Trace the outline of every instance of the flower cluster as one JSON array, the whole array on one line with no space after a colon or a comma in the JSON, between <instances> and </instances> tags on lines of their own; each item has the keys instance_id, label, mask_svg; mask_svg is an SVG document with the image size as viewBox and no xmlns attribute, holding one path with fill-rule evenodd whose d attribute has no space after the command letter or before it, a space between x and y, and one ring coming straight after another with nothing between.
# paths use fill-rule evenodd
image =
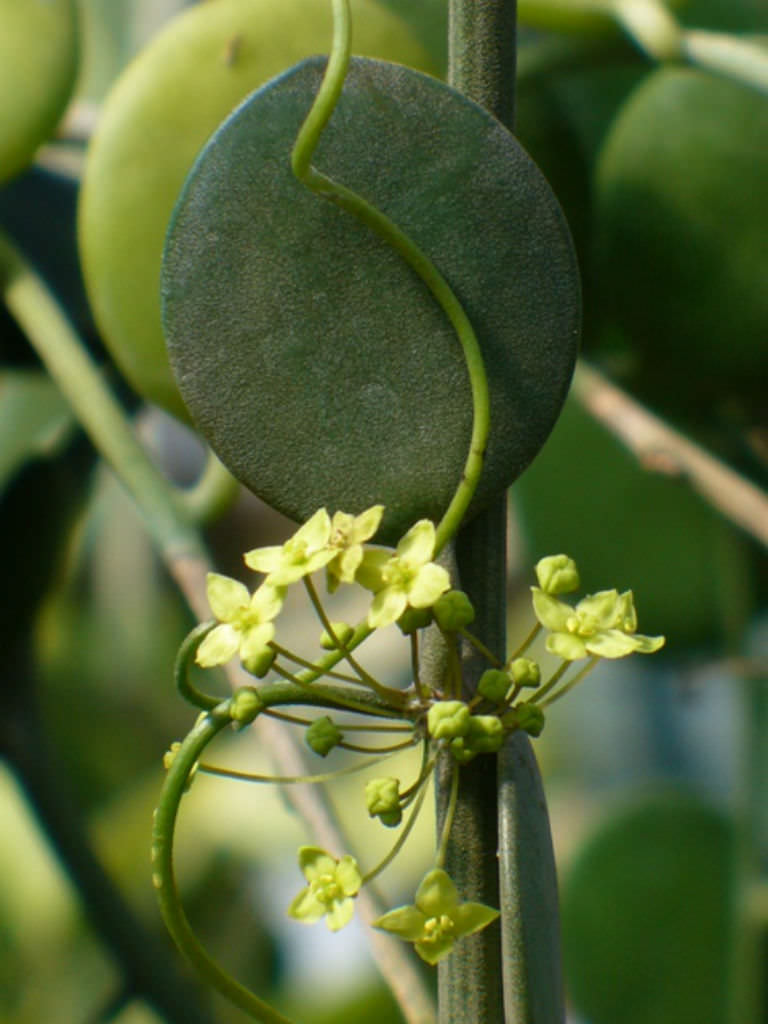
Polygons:
<instances>
[{"instance_id":1,"label":"flower cluster","mask_svg":"<svg viewBox=\"0 0 768 1024\"><path fill-rule=\"evenodd\" d=\"M375 595L366 619L370 629L382 628L399 620L408 610L427 612L451 586L448 571L432 561L435 551L435 525L429 520L420 520L401 539L395 551L363 545L378 531L384 508L376 504L357 516L338 511L332 517L321 507L285 544L254 549L243 555L246 566L265 575L263 583L251 594L243 583L216 573L208 573L207 592L210 607L218 622L197 650L197 663L206 668L225 663L238 653L244 666L256 676L265 675L273 661L274 620L282 608L286 588L324 568L328 590L332 593L343 583L359 583ZM343 642L334 628L324 631L324 646L334 648ZM339 623L340 630L349 636L349 628Z\"/></svg>"},{"instance_id":2,"label":"flower cluster","mask_svg":"<svg viewBox=\"0 0 768 1024\"><path fill-rule=\"evenodd\" d=\"M379 528L384 510L377 504L358 515L321 509L282 545L254 549L244 555L246 565L264 577L253 593L242 583L213 572L208 576L208 598L216 622L202 628L194 654L202 667L221 665L237 654L247 670L260 679L271 670L292 689L284 703L319 704L327 713L292 721L304 724L307 746L323 758L339 747L374 754L376 760L418 744L422 747L421 767L414 782L405 787L391 774L367 780L364 801L368 815L389 829L403 828L393 848L375 869L363 875L353 856L336 857L312 845L299 849L299 865L307 884L290 904L289 915L309 925L324 918L333 932L350 922L359 888L383 870L402 845L421 808L427 782L439 760L449 758L456 781L461 767L479 755L497 753L510 733L521 730L537 737L544 726L546 709L581 681L600 660L659 650L665 638L639 635L632 591L602 590L571 604L561 598L581 587L577 566L566 554L539 560L532 595L536 624L524 642L503 662L469 631L476 613L467 594L453 587L449 571L436 562L436 529L430 520L415 522L393 550L369 544ZM413 904L385 913L374 925L413 943L419 956L432 965L450 953L456 941L487 926L500 915L494 908L462 901L454 883L443 868L450 820L433 864L418 887ZM372 632L396 623L410 640L414 676L410 689L390 688L377 680L358 662L358 648ZM302 581L322 626L318 661L309 661L277 644L275 620L282 608L288 586ZM354 582L372 594L365 618L356 625L330 620L310 577L322 570L329 593ZM419 669L419 631L429 625L442 632L448 653L445 679L425 685ZM243 687L229 703L229 718L237 728L248 724L272 702L279 687ZM471 699L464 696L458 647L469 644L488 662ZM373 700L376 714L401 724L339 724L332 712L365 711ZM353 730L405 733L387 746L363 747L347 738ZM543 647L562 661L547 679L533 649L542 630L546 631ZM369 705L360 699L361 688L367 688ZM343 660L349 676L334 668ZM571 668L580 659L589 659L583 668ZM355 684L339 688L337 680Z\"/></svg>"}]
</instances>

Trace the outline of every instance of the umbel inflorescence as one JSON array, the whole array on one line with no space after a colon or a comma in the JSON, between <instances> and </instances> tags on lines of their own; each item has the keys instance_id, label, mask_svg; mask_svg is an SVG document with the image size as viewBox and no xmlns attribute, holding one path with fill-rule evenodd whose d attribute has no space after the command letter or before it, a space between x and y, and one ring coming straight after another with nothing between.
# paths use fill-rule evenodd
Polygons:
<instances>
[{"instance_id":1,"label":"umbel inflorescence","mask_svg":"<svg viewBox=\"0 0 768 1024\"><path fill-rule=\"evenodd\" d=\"M418 888L412 905L386 912L374 925L413 943L418 954L432 965L450 953L455 941L486 926L498 916L498 910L462 900L444 865L460 769L479 755L496 753L510 733L520 729L536 737L544 726L546 709L585 677L601 659L658 651L665 638L639 635L632 591L603 590L571 604L562 597L580 589L577 566L565 554L543 558L536 566L537 586L531 587L536 622L526 638L504 661L497 657L469 630L475 614L467 594L453 587L448 570L435 562L435 526L425 519L410 527L394 550L371 544L381 521L384 506L376 505L357 516L321 509L284 544L246 552L245 564L263 577L252 592L242 583L216 573L208 574L208 598L215 620L196 628L182 647L176 674L181 691L216 724L246 726L262 712L293 704L318 709L323 713L289 720L305 725L307 746L323 758L336 746L361 753L360 769L407 747L421 746L421 765L410 785L389 774L372 778L361 788L360 805L387 828L400 830L393 848L366 874L349 853L337 857L312 845L299 849L299 866L307 883L287 909L292 918L310 924L323 919L333 932L352 920L357 893L389 864L412 828L437 761L448 757L453 766L453 794L434 860ZM374 677L359 661L360 648L373 633L394 626L411 644L412 681L405 690ZM283 645L276 626L289 587L302 584L318 618L317 658L308 658ZM221 665L236 656L255 681L223 702L192 687L187 674L192 660L206 669ZM314 578L322 572L328 593L354 585L371 595L367 613L358 624L330 620ZM421 676L419 655L422 630L439 629L449 653L444 679L428 683ZM172 772L182 751L186 754L180 795L196 770L227 774L198 760L203 748L218 729L204 743L184 741L167 760ZM460 645L469 643L488 663L472 696L463 691ZM545 649L561 661L546 679L533 650L543 632ZM349 740L363 729L396 738L386 746L369 747ZM367 717L366 725L345 725L349 710Z\"/></svg>"}]
</instances>

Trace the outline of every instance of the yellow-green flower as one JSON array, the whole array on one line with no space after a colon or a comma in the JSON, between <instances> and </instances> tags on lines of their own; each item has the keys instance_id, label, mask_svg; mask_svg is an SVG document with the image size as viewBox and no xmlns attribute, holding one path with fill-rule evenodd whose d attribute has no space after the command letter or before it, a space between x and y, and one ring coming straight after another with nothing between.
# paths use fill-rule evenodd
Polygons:
<instances>
[{"instance_id":1,"label":"yellow-green flower","mask_svg":"<svg viewBox=\"0 0 768 1024\"><path fill-rule=\"evenodd\" d=\"M245 564L253 570L267 574L265 583L277 587L283 587L293 583L325 566L336 554L336 550L329 546L332 528L330 516L325 508L321 508L287 541L281 546L270 546L251 550L244 555Z\"/></svg>"},{"instance_id":2,"label":"yellow-green flower","mask_svg":"<svg viewBox=\"0 0 768 1024\"><path fill-rule=\"evenodd\" d=\"M363 558L363 543L373 537L379 527L384 510L384 505L375 505L357 516L338 511L333 514L328 544L335 554L326 566L328 591L334 593L340 583L352 583Z\"/></svg>"},{"instance_id":3,"label":"yellow-green flower","mask_svg":"<svg viewBox=\"0 0 768 1024\"><path fill-rule=\"evenodd\" d=\"M325 917L328 928L333 931L341 929L352 919L354 912L354 898L362 883L362 875L354 858L346 854L339 861L320 848L306 846L299 849L299 864L308 884L293 901L288 911L289 916L308 924L313 924Z\"/></svg>"},{"instance_id":4,"label":"yellow-green flower","mask_svg":"<svg viewBox=\"0 0 768 1024\"><path fill-rule=\"evenodd\" d=\"M196 662L203 667L210 667L226 663L238 652L244 664L261 656L275 635L274 619L281 609L283 601L283 593L280 589L264 584L251 595L245 585L238 581L216 573L209 573L207 577L207 594L210 607L219 624L208 633L196 652Z\"/></svg>"},{"instance_id":5,"label":"yellow-green flower","mask_svg":"<svg viewBox=\"0 0 768 1024\"><path fill-rule=\"evenodd\" d=\"M434 965L450 953L456 941L461 937L475 933L488 925L499 916L499 911L479 903L461 902L455 885L444 869L436 868L427 873L419 886L415 898L415 904L398 908L385 914L373 923L374 927L391 932L406 940L414 943L417 954L429 964Z\"/></svg>"},{"instance_id":6,"label":"yellow-green flower","mask_svg":"<svg viewBox=\"0 0 768 1024\"><path fill-rule=\"evenodd\" d=\"M366 552L357 579L376 593L368 614L368 624L374 629L394 623L408 607L419 609L431 607L450 586L450 577L446 569L432 562L435 544L435 526L430 520L421 520L412 527L400 541L393 556L377 549Z\"/></svg>"},{"instance_id":7,"label":"yellow-green flower","mask_svg":"<svg viewBox=\"0 0 768 1024\"><path fill-rule=\"evenodd\" d=\"M602 591L584 598L574 607L533 586L533 606L539 622L551 632L546 641L546 650L566 660L576 660L592 655L607 658L620 658L635 652L652 653L661 648L666 640L663 636L651 637L636 634L637 620L632 591L621 593L614 589Z\"/></svg>"}]
</instances>

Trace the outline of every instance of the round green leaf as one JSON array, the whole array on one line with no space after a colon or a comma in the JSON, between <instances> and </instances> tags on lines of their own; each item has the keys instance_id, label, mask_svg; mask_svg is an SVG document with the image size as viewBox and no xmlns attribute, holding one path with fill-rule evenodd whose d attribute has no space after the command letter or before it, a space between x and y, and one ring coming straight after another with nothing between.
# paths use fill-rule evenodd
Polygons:
<instances>
[{"instance_id":1,"label":"round green leaf","mask_svg":"<svg viewBox=\"0 0 768 1024\"><path fill-rule=\"evenodd\" d=\"M38 147L51 135L67 104L75 82L78 62L77 20L74 0L0 0L0 159L0 183L9 180L29 163Z\"/></svg>"},{"instance_id":2,"label":"round green leaf","mask_svg":"<svg viewBox=\"0 0 768 1024\"><path fill-rule=\"evenodd\" d=\"M289 66L328 47L332 34L332 9L329 0L206 0L177 15L128 66L106 99L86 160L79 212L79 234L84 275L91 304L104 341L119 368L137 392L185 421L189 418L168 365L160 312L160 271L164 240L174 203L201 147L222 121L253 90ZM370 0L353 0L354 48L358 53L400 61L431 71L429 59L399 19Z\"/></svg>"},{"instance_id":3,"label":"round green leaf","mask_svg":"<svg viewBox=\"0 0 768 1024\"><path fill-rule=\"evenodd\" d=\"M611 817L587 842L563 881L562 911L566 974L574 1006L593 1024L722 1024L725 1020L725 997L732 923L733 864L735 837L733 826L719 812L689 795L655 794Z\"/></svg>"},{"instance_id":4,"label":"round green leaf","mask_svg":"<svg viewBox=\"0 0 768 1024\"><path fill-rule=\"evenodd\" d=\"M165 324L171 360L183 398L202 433L234 474L269 503L294 519L307 519L320 504L355 512L379 502L386 506L383 534L393 539L419 517L440 518L460 479L469 444L472 410L468 378L460 346L440 307L396 252L352 216L306 189L292 177L288 155L319 85L325 61L317 59L298 66L258 91L223 125L203 151L177 205L166 246L163 287ZM513 481L539 450L559 413L575 360L580 318L579 278L567 225L546 181L516 140L485 111L439 81L403 67L360 59L353 61L338 108L319 144L315 165L380 208L433 258L464 304L482 346L491 387L491 437L475 510Z\"/></svg>"}]
</instances>

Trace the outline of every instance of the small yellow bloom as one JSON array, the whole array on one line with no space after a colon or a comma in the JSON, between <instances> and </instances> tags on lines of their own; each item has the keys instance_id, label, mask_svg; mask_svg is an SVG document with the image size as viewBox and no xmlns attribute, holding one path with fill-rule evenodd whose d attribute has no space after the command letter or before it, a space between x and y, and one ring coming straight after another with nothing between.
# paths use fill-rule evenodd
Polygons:
<instances>
[{"instance_id":1,"label":"small yellow bloom","mask_svg":"<svg viewBox=\"0 0 768 1024\"><path fill-rule=\"evenodd\" d=\"M224 664L238 653L244 664L262 655L275 635L273 620L282 608L283 594L280 589L264 584L251 595L245 585L231 578L215 573L209 573L207 577L207 596L212 611L220 624L213 628L200 645L196 654L196 662L204 668Z\"/></svg>"},{"instance_id":2,"label":"small yellow bloom","mask_svg":"<svg viewBox=\"0 0 768 1024\"><path fill-rule=\"evenodd\" d=\"M325 917L328 928L333 931L343 928L354 916L354 899L362 883L362 875L354 858L347 854L338 860L320 848L306 846L299 849L299 864L308 884L293 901L288 911L289 916L308 924L313 924Z\"/></svg>"}]
</instances>

